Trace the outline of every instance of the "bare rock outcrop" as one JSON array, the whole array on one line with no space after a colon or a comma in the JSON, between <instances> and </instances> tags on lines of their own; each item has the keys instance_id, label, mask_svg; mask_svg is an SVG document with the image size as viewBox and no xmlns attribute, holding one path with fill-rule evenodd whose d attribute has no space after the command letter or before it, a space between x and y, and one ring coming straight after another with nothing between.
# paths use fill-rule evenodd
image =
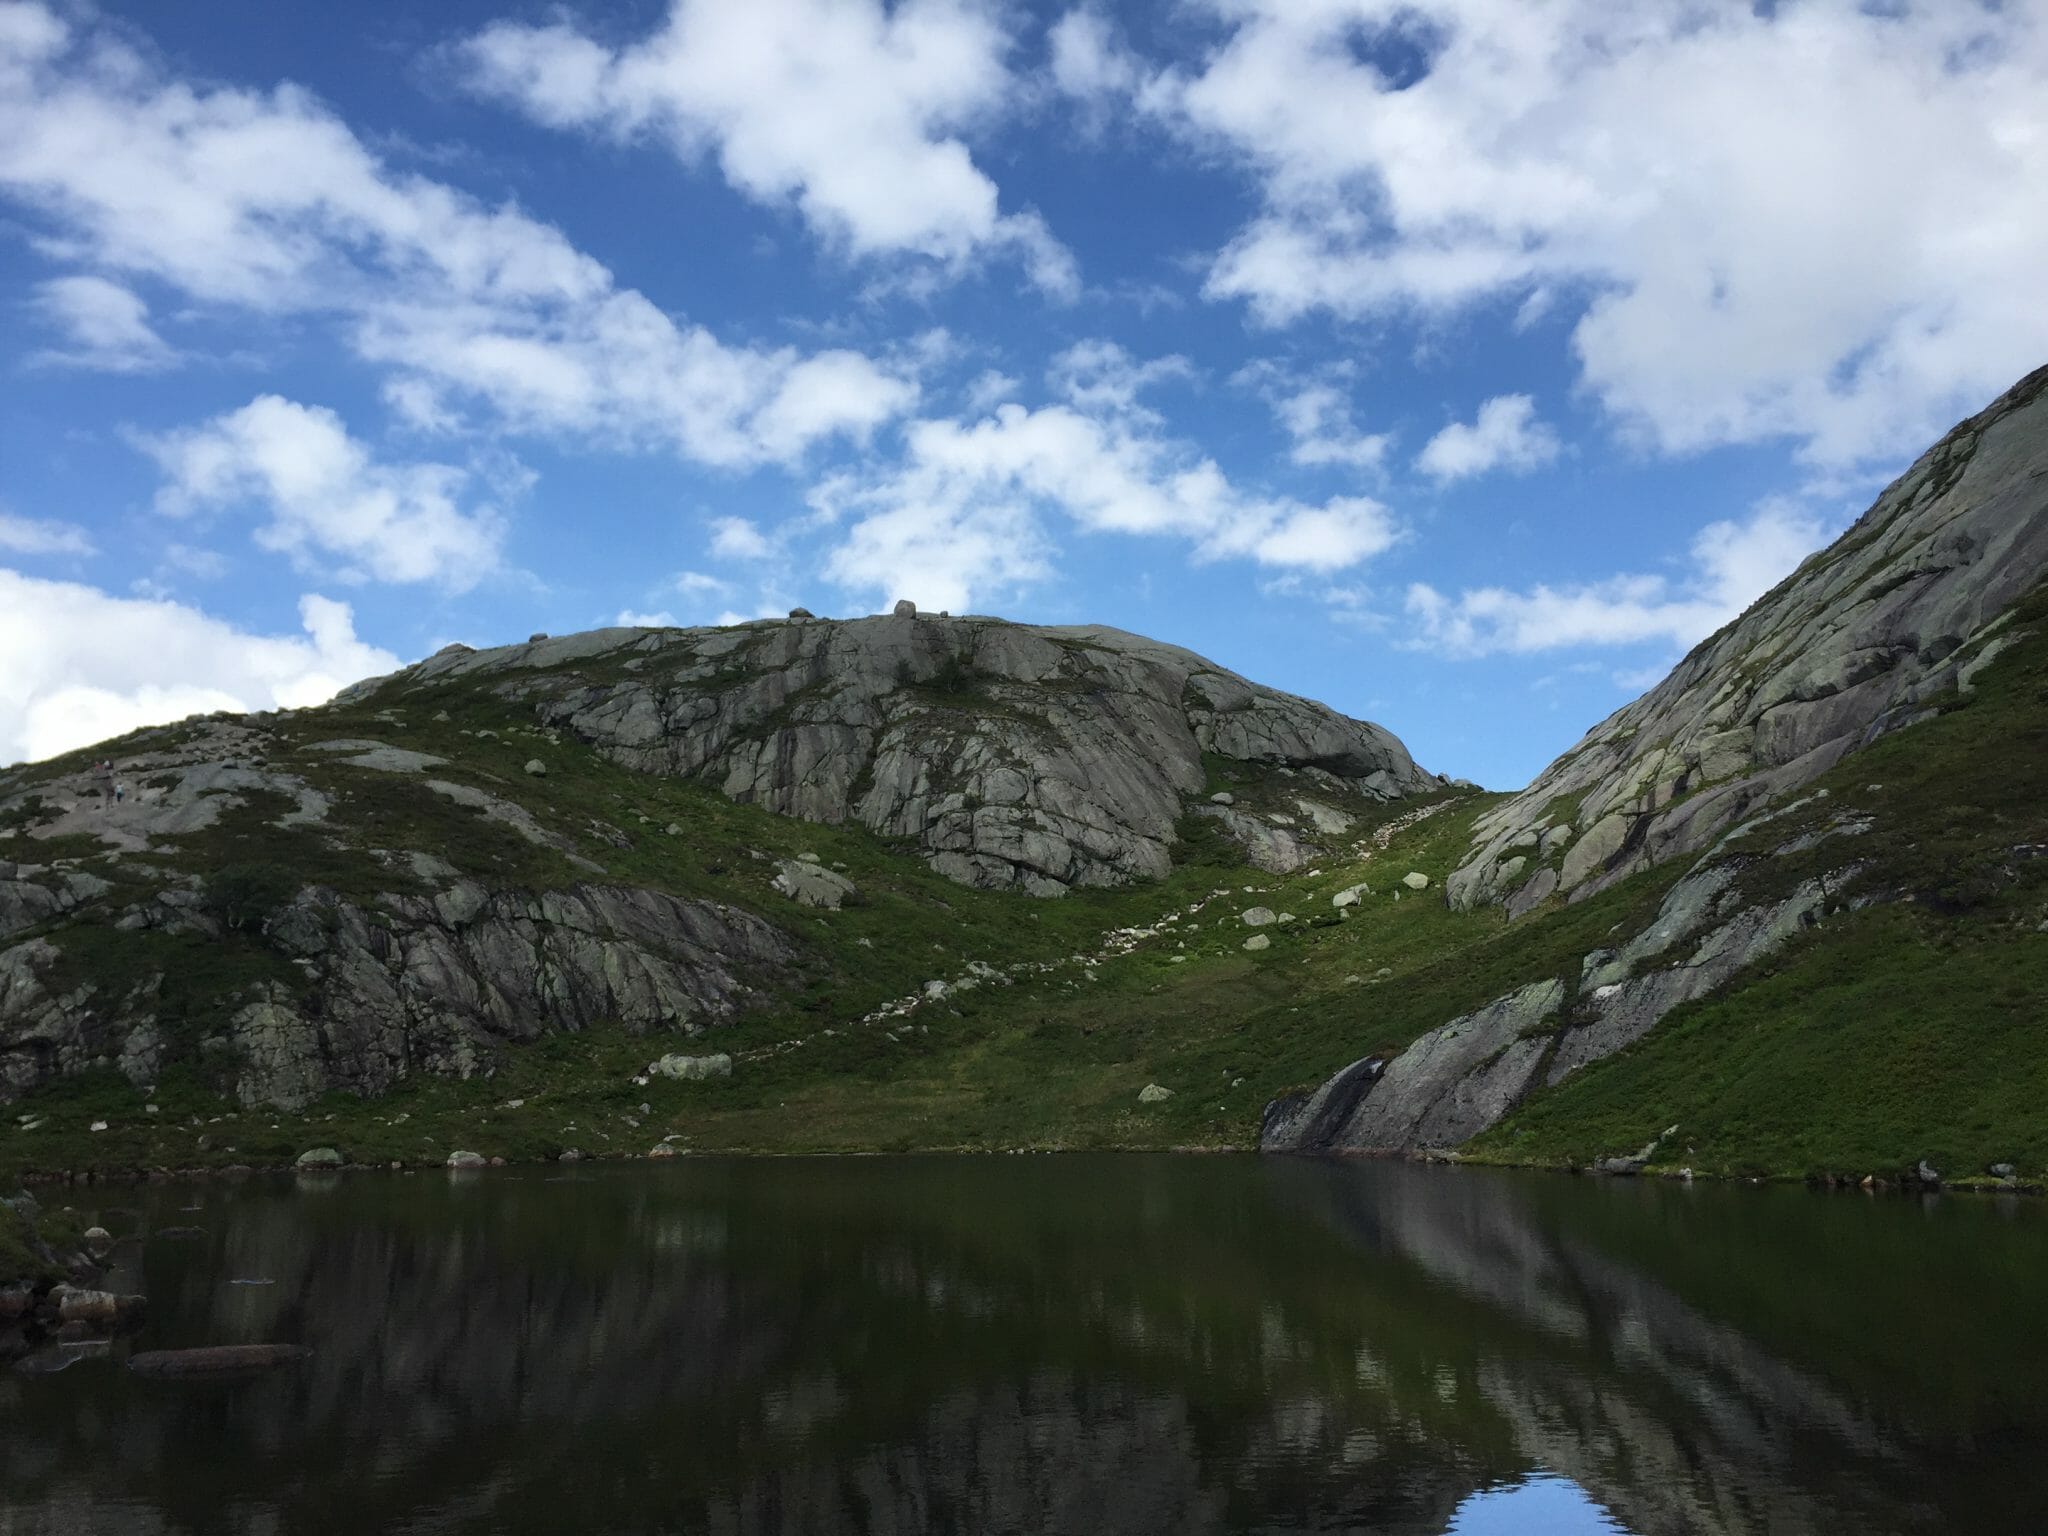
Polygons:
<instances>
[{"instance_id":1,"label":"bare rock outcrop","mask_svg":"<svg viewBox=\"0 0 2048 1536\"><path fill-rule=\"evenodd\" d=\"M1208 785L1203 754L1290 773L1329 803L1301 829L1205 805L1265 868L1294 868L1352 808L1442 788L1389 732L1316 703L1252 684L1182 649L1103 627L1035 627L988 619L899 614L847 621L769 620L725 629L611 630L483 651L444 653L394 676L360 685L349 696L402 698L408 689L460 678L489 679L504 696L529 704L539 720L637 771L710 781L732 799L819 823L859 822L880 835L913 839L936 870L965 884L1045 894L1166 874L1179 820Z\"/></svg>"},{"instance_id":2,"label":"bare rock outcrop","mask_svg":"<svg viewBox=\"0 0 2048 1536\"><path fill-rule=\"evenodd\" d=\"M1516 917L1558 894L1578 900L1656 863L1701 852L1730 824L1808 783L1862 744L1927 716L1935 699L1961 687L2012 638L2008 610L2048 573L2048 370L2043 368L1952 431L1888 488L1851 529L1693 652L1656 688L1603 722L1520 793L1477 820L1472 853L1446 883L1447 900L1461 910L1498 902Z\"/></svg>"}]
</instances>

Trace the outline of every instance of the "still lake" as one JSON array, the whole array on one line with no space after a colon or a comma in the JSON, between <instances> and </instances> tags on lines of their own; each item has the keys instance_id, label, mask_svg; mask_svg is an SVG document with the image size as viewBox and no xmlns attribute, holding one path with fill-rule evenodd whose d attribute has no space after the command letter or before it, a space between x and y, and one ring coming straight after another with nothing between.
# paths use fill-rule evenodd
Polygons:
<instances>
[{"instance_id":1,"label":"still lake","mask_svg":"<svg viewBox=\"0 0 2048 1536\"><path fill-rule=\"evenodd\" d=\"M287 1177L93 1192L124 1242L112 1284L149 1297L142 1349L246 1341L305 1342L310 1361L258 1379L199 1384L136 1379L112 1355L47 1374L0 1371L0 1534L34 1533L963 1532L1374 1532L1434 1536L2036 1532L2048 1518L2048 1202L1949 1196L1907 1199L1249 1155L721 1160L444 1174Z\"/></svg>"}]
</instances>

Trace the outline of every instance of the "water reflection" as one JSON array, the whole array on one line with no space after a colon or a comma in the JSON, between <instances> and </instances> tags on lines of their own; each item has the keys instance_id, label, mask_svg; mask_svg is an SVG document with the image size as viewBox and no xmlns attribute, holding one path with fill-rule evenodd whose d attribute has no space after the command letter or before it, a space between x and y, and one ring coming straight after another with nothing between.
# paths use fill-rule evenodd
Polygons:
<instances>
[{"instance_id":1,"label":"water reflection","mask_svg":"<svg viewBox=\"0 0 2048 1536\"><path fill-rule=\"evenodd\" d=\"M1294 1159L929 1159L722 1162L464 1178L375 1178L134 1193L125 1230L199 1224L203 1235L122 1250L153 1310L141 1347L273 1339L313 1344L309 1366L267 1380L200 1387L133 1381L110 1362L0 1381L0 1531L269 1532L1081 1532L1368 1531L1382 1534L2032 1531L2048 1479L2032 1449L2048 1426L2042 1295L2048 1212L1949 1199L1932 1205Z\"/></svg>"}]
</instances>

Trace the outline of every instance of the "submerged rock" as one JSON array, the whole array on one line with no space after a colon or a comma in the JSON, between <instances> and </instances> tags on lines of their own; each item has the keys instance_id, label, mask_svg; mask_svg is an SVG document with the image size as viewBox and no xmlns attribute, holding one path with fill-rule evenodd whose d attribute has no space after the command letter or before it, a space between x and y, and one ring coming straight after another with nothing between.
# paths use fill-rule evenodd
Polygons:
<instances>
[{"instance_id":1,"label":"submerged rock","mask_svg":"<svg viewBox=\"0 0 2048 1536\"><path fill-rule=\"evenodd\" d=\"M128 1369L138 1375L166 1378L185 1378L261 1371L301 1362L311 1357L312 1350L307 1346L284 1344L242 1344L137 1353L128 1359Z\"/></svg>"}]
</instances>

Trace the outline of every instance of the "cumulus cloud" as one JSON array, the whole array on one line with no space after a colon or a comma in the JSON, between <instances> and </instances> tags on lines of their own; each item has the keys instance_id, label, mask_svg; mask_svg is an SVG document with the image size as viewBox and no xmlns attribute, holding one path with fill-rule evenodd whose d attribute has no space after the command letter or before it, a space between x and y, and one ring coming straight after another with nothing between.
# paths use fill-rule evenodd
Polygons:
<instances>
[{"instance_id":1,"label":"cumulus cloud","mask_svg":"<svg viewBox=\"0 0 2048 1536\"><path fill-rule=\"evenodd\" d=\"M746 561L757 561L767 558L773 551L773 546L754 523L741 517L728 516L714 519L712 525L711 551L722 558ZM697 580L696 573L684 573L678 583Z\"/></svg>"},{"instance_id":2,"label":"cumulus cloud","mask_svg":"<svg viewBox=\"0 0 2048 1536\"><path fill-rule=\"evenodd\" d=\"M255 536L263 547L286 554L303 569L330 570L339 558L341 579L436 583L455 591L466 590L499 567L503 529L500 515L490 505L463 506L470 476L461 469L434 463L383 464L349 434L336 412L264 394L243 407L195 428L143 441L167 476L157 506L176 516L204 508L254 503L270 514Z\"/></svg>"},{"instance_id":3,"label":"cumulus cloud","mask_svg":"<svg viewBox=\"0 0 2048 1536\"><path fill-rule=\"evenodd\" d=\"M147 275L196 300L262 314L333 316L358 355L392 369L400 390L388 398L416 424L444 425L456 404L474 400L521 428L590 436L614 445L668 450L706 464L741 467L794 458L820 439L861 434L913 404L917 387L900 369L850 352L728 346L702 327L679 322L547 225L509 206L491 207L437 180L395 172L310 94L289 85L262 92L168 80L105 31L63 21L45 4L16 2L0 6L0 190L34 209L44 249L106 272ZM121 325L119 299L93 288L98 325ZM76 287L64 291L75 312L85 303Z\"/></svg>"},{"instance_id":4,"label":"cumulus cloud","mask_svg":"<svg viewBox=\"0 0 2048 1536\"><path fill-rule=\"evenodd\" d=\"M1337 467L1368 471L1380 469L1392 442L1391 434L1365 432L1356 425L1344 383L1345 370L1331 370L1319 377L1301 380L1271 361L1260 361L1241 368L1234 381L1260 394L1291 441L1290 460L1303 467Z\"/></svg>"},{"instance_id":5,"label":"cumulus cloud","mask_svg":"<svg viewBox=\"0 0 2048 1536\"><path fill-rule=\"evenodd\" d=\"M34 354L35 363L119 373L160 371L176 361L174 352L149 323L147 305L131 290L106 278L81 274L52 279L37 285L35 302L47 321L64 332L66 344Z\"/></svg>"},{"instance_id":6,"label":"cumulus cloud","mask_svg":"<svg viewBox=\"0 0 2048 1536\"><path fill-rule=\"evenodd\" d=\"M923 419L908 426L901 461L868 474L837 476L814 491L813 504L825 521L849 525L828 560L827 573L847 587L878 594L909 595L925 607L964 609L976 594L1038 581L1053 569L1046 517L1060 517L1085 532L1169 536L1189 541L1199 559L1248 558L1263 566L1331 572L1356 564L1390 547L1398 533L1388 509L1367 497L1338 497L1317 505L1250 492L1232 483L1216 463L1167 433L1138 393L1146 384L1184 371L1177 359L1162 370L1101 342L1086 342L1056 359L1048 378L1062 400L1034 409L1008 402L979 420Z\"/></svg>"},{"instance_id":7,"label":"cumulus cloud","mask_svg":"<svg viewBox=\"0 0 2048 1536\"><path fill-rule=\"evenodd\" d=\"M55 520L27 518L0 508L0 551L19 556L63 556L86 557L95 553L95 547L86 531L76 525Z\"/></svg>"},{"instance_id":8,"label":"cumulus cloud","mask_svg":"<svg viewBox=\"0 0 2048 1536\"><path fill-rule=\"evenodd\" d=\"M1556 433L1536 418L1534 400L1525 394L1496 396L1482 404L1473 423L1451 423L1438 432L1418 454L1415 467L1440 483L1450 483L1499 469L1524 474L1555 461L1561 449Z\"/></svg>"},{"instance_id":9,"label":"cumulus cloud","mask_svg":"<svg viewBox=\"0 0 2048 1536\"><path fill-rule=\"evenodd\" d=\"M593 130L623 140L656 139L690 162L709 155L735 190L768 206L792 205L814 231L856 257L913 255L956 267L978 254L1007 251L1020 257L1036 285L1063 299L1079 291L1074 263L1033 211L1001 213L997 186L974 161L962 133L999 113L1016 86L1004 60L1010 44L992 9L955 0L920 0L888 9L878 0L762 0L740 7L721 0L676 0L663 24L643 40L613 49L563 21L539 26L500 21L468 40L462 51L471 85L553 127Z\"/></svg>"},{"instance_id":10,"label":"cumulus cloud","mask_svg":"<svg viewBox=\"0 0 2048 1536\"><path fill-rule=\"evenodd\" d=\"M87 585L41 580L0 567L0 760L45 758L140 727L217 709L300 708L323 702L348 683L396 669L399 658L356 637L349 606L315 594L300 598L303 635L272 636L251 633L187 606L164 601L115 597Z\"/></svg>"},{"instance_id":11,"label":"cumulus cloud","mask_svg":"<svg viewBox=\"0 0 2048 1536\"><path fill-rule=\"evenodd\" d=\"M1542 584L1520 591L1496 587L1469 589L1451 598L1420 582L1409 587L1405 604L1418 646L1463 657L1659 642L1684 650L1726 625L1837 531L1818 515L1794 503L1774 499L1761 504L1747 520L1710 523L1691 542L1689 571L1677 581L1657 574L1620 574L1596 582L1561 586Z\"/></svg>"},{"instance_id":12,"label":"cumulus cloud","mask_svg":"<svg viewBox=\"0 0 2048 1536\"><path fill-rule=\"evenodd\" d=\"M2048 309L2033 301L2048 235L2048 201L2014 193L2048 183L2048 14L2040 6L1937 0L1700 6L1687 0L1557 0L1205 0L1224 36L1193 68L1138 66L1089 12L1056 28L1055 77L1083 96L1112 92L1201 151L1233 159L1255 179L1261 206L1212 262L1206 290L1282 325L1319 311L1345 316L1446 309L1498 298L1579 304L1574 344L1586 385L1632 430L1669 452L1789 436L1819 465L1850 465L1922 441L2048 355Z\"/></svg>"}]
</instances>

